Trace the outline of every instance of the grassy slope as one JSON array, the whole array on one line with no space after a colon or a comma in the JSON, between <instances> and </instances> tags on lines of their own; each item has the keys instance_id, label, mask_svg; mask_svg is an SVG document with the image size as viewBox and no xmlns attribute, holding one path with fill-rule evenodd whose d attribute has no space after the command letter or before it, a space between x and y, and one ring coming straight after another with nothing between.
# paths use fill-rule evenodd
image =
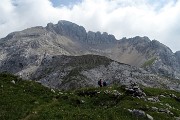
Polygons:
<instances>
[{"instance_id":1,"label":"grassy slope","mask_svg":"<svg viewBox=\"0 0 180 120\"><path fill-rule=\"evenodd\" d=\"M152 65L156 59L155 57L151 59L146 61L142 66L142 67L146 67Z\"/></svg>"},{"instance_id":2,"label":"grassy slope","mask_svg":"<svg viewBox=\"0 0 180 120\"><path fill-rule=\"evenodd\" d=\"M145 93L150 97L155 96L162 94L168 97L160 97L160 102L154 103L146 101L146 102L142 99L135 98L130 95L126 94L124 87L111 86L113 87L95 88L89 88L79 89L75 91L57 91L54 93L50 90L32 81L23 81L14 76L6 74L0 74L0 89L1 93L0 98L0 120L14 120L18 119L27 120L63 119L64 120L111 120L130 120L137 119L142 120L147 118L138 118L130 113L129 113L127 109L139 109L144 111L152 116L156 120L165 120L174 119L174 116L180 115L180 101L173 98L169 97L169 94L174 94L180 98L180 93L173 91L157 89L148 88L144 88ZM173 107L168 109L175 115L173 116L166 113L161 113L155 112L150 109L152 107L162 108L164 109L168 107L164 105L168 103L168 104ZM112 93L114 89L124 94L121 96L116 96ZM11 81L13 80L17 82L14 85ZM96 91L101 92L95 95ZM105 91L110 91L110 93L106 93Z\"/></svg>"}]
</instances>

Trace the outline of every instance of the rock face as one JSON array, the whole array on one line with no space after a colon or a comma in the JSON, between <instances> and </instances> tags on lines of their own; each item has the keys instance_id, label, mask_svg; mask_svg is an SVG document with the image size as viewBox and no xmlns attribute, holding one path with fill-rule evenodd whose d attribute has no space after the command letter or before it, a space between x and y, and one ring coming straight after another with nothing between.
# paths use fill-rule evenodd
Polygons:
<instances>
[{"instance_id":1,"label":"rock face","mask_svg":"<svg viewBox=\"0 0 180 120\"><path fill-rule=\"evenodd\" d=\"M77 41L81 43L81 46L85 46L88 53L106 56L114 60L124 63L140 67L143 67L155 74L165 75L167 77L171 77L179 79L180 77L180 53L178 52L174 53L166 46L155 40L149 40L149 38L145 37L136 37L128 39L124 38L118 41L117 41L113 35L109 35L106 33L101 34L100 32L92 32L90 31L86 33L86 30L81 26L79 26L73 23L65 21L59 21L58 24L54 25L52 24L48 24L46 28L51 31L57 34L59 34L70 38L74 41Z\"/></svg>"},{"instance_id":2,"label":"rock face","mask_svg":"<svg viewBox=\"0 0 180 120\"><path fill-rule=\"evenodd\" d=\"M108 33L104 32L102 35L100 32L96 32L96 33L91 31L87 32L86 32L85 28L76 24L66 21L62 20L63 21L59 21L58 24L54 25L51 23L48 24L46 28L47 30L60 35L68 37L79 42L83 42L85 44L86 42L89 46L89 44L94 45L105 43L117 42L116 41L116 40L114 36L112 35L108 35Z\"/></svg>"},{"instance_id":3,"label":"rock face","mask_svg":"<svg viewBox=\"0 0 180 120\"><path fill-rule=\"evenodd\" d=\"M168 47L162 44L155 40L149 40L149 38L145 37L124 38L120 40L116 40L114 36L107 33L93 32L91 31L87 32L83 27L68 21L60 21L56 24L49 23L46 27L35 27L26 29L22 31L16 32L11 33L4 38L0 39L0 72L6 71L15 74L19 75L26 79L36 79L41 81L45 80L46 81L51 78L52 78L51 83L57 85L56 83L59 77L54 77L55 75L59 76L63 76L67 73L62 72L58 72L58 74L52 72L54 78L50 75L43 78L43 74L40 69L47 69L43 67L48 67L52 65L56 67L60 64L63 66L66 62L68 63L69 58L63 58L62 55L74 56L78 56L90 54L105 56L113 60L138 67L142 67L144 69L137 69L144 73L142 74L149 73L145 76L149 79L154 77L153 73L168 77L180 79L180 52L173 53ZM136 81L145 81L141 78L141 74L138 72L132 72L135 68L131 66L125 65L123 67L116 62L113 62L109 67L105 66L100 68L96 70L96 66L94 66L94 69L90 69L82 71L82 75L86 77L91 80L95 80L106 73L106 79L114 79L114 81L124 81L124 83L131 81L132 78ZM100 70L99 75L94 73ZM72 68L65 67L67 70ZM71 81L72 85L76 84ZM52 71L56 68L51 68ZM113 74L115 76L112 78ZM133 77L128 77L132 75ZM148 85L152 83L150 82Z\"/></svg>"},{"instance_id":4,"label":"rock face","mask_svg":"<svg viewBox=\"0 0 180 120\"><path fill-rule=\"evenodd\" d=\"M164 88L169 89L180 90L180 86L177 85L180 83L180 81L173 81L167 78L164 78L157 75L152 74L140 68L130 66L130 65L120 63L107 58L102 56L94 55L72 56L66 56L62 55L64 56L47 56L47 57L43 59L41 64L34 74L32 74L32 78L31 79L37 80L44 85L52 88L63 89L65 90L70 89L74 89L83 87L98 86L98 80L101 79L109 84L121 84L129 86L130 85L134 83L135 84L140 84L147 87L153 87ZM136 85L131 88L133 91L132 95L133 94L136 96L145 96L145 94L139 89L137 85Z\"/></svg>"},{"instance_id":5,"label":"rock face","mask_svg":"<svg viewBox=\"0 0 180 120\"><path fill-rule=\"evenodd\" d=\"M120 48L125 49L125 52L128 51L130 51L130 56L127 52L127 55L123 56L124 58L128 55L127 60L124 60L123 63L129 62L127 63L129 64L145 68L147 70L152 72L153 73L163 75L167 77L171 77L179 79L180 77L180 67L178 55L180 54L176 53L174 54L168 47L155 40L150 41L147 37L142 38L138 37L134 37L136 38L126 39L124 39L120 40L121 46ZM132 49L130 50L126 50L127 49ZM133 61L128 61L131 60ZM131 55L132 54L134 55Z\"/></svg>"},{"instance_id":6,"label":"rock face","mask_svg":"<svg viewBox=\"0 0 180 120\"><path fill-rule=\"evenodd\" d=\"M177 60L180 64L180 51L177 51L175 54Z\"/></svg>"}]
</instances>

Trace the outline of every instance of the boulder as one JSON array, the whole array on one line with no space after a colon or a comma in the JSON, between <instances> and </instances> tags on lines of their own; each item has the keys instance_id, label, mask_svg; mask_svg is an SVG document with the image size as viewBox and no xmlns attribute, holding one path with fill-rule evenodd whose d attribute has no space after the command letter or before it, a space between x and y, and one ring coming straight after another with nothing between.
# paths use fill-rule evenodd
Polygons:
<instances>
[{"instance_id":1,"label":"boulder","mask_svg":"<svg viewBox=\"0 0 180 120\"><path fill-rule=\"evenodd\" d=\"M158 108L156 107L151 107L152 111L158 111Z\"/></svg>"},{"instance_id":2,"label":"boulder","mask_svg":"<svg viewBox=\"0 0 180 120\"><path fill-rule=\"evenodd\" d=\"M13 80L12 79L11 83L15 84L15 81Z\"/></svg>"},{"instance_id":3,"label":"boulder","mask_svg":"<svg viewBox=\"0 0 180 120\"><path fill-rule=\"evenodd\" d=\"M147 114L146 117L147 115L148 120L153 120L153 117L151 115Z\"/></svg>"},{"instance_id":4,"label":"boulder","mask_svg":"<svg viewBox=\"0 0 180 120\"><path fill-rule=\"evenodd\" d=\"M146 113L144 111L140 110L138 110L134 109L134 111L133 109L131 113L138 117L146 117Z\"/></svg>"},{"instance_id":5,"label":"boulder","mask_svg":"<svg viewBox=\"0 0 180 120\"><path fill-rule=\"evenodd\" d=\"M151 98L147 98L148 101L153 102L159 102L160 101L158 97L153 97Z\"/></svg>"},{"instance_id":6,"label":"boulder","mask_svg":"<svg viewBox=\"0 0 180 120\"><path fill-rule=\"evenodd\" d=\"M143 97L147 95L140 89L140 87L135 83L131 84L131 85L126 87L125 89L127 93L131 94L135 97Z\"/></svg>"}]
</instances>

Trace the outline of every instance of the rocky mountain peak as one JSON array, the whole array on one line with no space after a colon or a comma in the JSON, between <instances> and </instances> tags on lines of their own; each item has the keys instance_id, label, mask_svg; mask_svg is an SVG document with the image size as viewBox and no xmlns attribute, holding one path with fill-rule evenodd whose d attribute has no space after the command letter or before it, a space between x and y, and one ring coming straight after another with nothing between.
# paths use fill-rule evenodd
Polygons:
<instances>
[{"instance_id":1,"label":"rocky mountain peak","mask_svg":"<svg viewBox=\"0 0 180 120\"><path fill-rule=\"evenodd\" d=\"M166 75L166 76L180 79L180 52L173 53L170 48L169 48L156 40L150 40L147 36L143 37L137 36L133 38L125 38L118 40L112 35L105 32L94 32L90 31L86 32L85 28L69 21L62 20L57 23L58 24L48 23L45 28L40 26L26 29L22 31L16 32L11 33L4 38L0 40L0 54L1 52L0 61L0 71L7 71L16 74L21 75L25 78L30 78L41 65L43 62L44 58L47 58L47 56L56 56L60 55L77 56L85 55L90 54L104 56L116 61L127 64L142 68L154 74ZM58 61L57 64L61 62Z\"/></svg>"},{"instance_id":2,"label":"rocky mountain peak","mask_svg":"<svg viewBox=\"0 0 180 120\"><path fill-rule=\"evenodd\" d=\"M56 24L48 23L46 27L47 30L57 34L72 38L72 39L76 40L83 41L86 39L86 32L85 28L74 23L68 21L62 20L61 20Z\"/></svg>"},{"instance_id":3,"label":"rocky mountain peak","mask_svg":"<svg viewBox=\"0 0 180 120\"><path fill-rule=\"evenodd\" d=\"M179 63L180 63L180 51L177 51L175 54L176 57Z\"/></svg>"},{"instance_id":4,"label":"rocky mountain peak","mask_svg":"<svg viewBox=\"0 0 180 120\"><path fill-rule=\"evenodd\" d=\"M175 55L180 56L180 51L176 51L175 54Z\"/></svg>"},{"instance_id":5,"label":"rocky mountain peak","mask_svg":"<svg viewBox=\"0 0 180 120\"><path fill-rule=\"evenodd\" d=\"M97 44L104 44L102 43L108 44L117 42L116 37L115 39L114 35L111 35L105 32L102 33L98 31L99 32L95 32L89 31L87 34L87 40L86 40L88 43L96 45Z\"/></svg>"},{"instance_id":6,"label":"rocky mountain peak","mask_svg":"<svg viewBox=\"0 0 180 120\"><path fill-rule=\"evenodd\" d=\"M114 35L111 35L106 32L101 33L101 32L97 31L99 32L94 32L90 31L86 32L85 28L74 23L68 21L62 20L61 20L56 24L48 23L46 27L47 30L52 32L58 34L68 37L69 37L74 40L86 43L95 45L98 44L107 43L105 44L109 43L113 43L116 42L116 37L115 39Z\"/></svg>"},{"instance_id":7,"label":"rocky mountain peak","mask_svg":"<svg viewBox=\"0 0 180 120\"><path fill-rule=\"evenodd\" d=\"M171 49L165 45L156 40L152 40L151 44L152 46L151 47L155 48L153 49L158 49L158 51L166 52L171 53L173 53Z\"/></svg>"},{"instance_id":8,"label":"rocky mountain peak","mask_svg":"<svg viewBox=\"0 0 180 120\"><path fill-rule=\"evenodd\" d=\"M128 39L129 38L124 37L121 39L119 40L125 42L129 42L129 40L132 44L136 44L142 42L140 43L144 42L147 42L148 43L152 41L147 37L145 35L144 37L136 36L137 37L133 37Z\"/></svg>"},{"instance_id":9,"label":"rocky mountain peak","mask_svg":"<svg viewBox=\"0 0 180 120\"><path fill-rule=\"evenodd\" d=\"M147 37L145 36L143 37L137 36L129 39L135 42L147 42L147 43L152 41Z\"/></svg>"}]
</instances>

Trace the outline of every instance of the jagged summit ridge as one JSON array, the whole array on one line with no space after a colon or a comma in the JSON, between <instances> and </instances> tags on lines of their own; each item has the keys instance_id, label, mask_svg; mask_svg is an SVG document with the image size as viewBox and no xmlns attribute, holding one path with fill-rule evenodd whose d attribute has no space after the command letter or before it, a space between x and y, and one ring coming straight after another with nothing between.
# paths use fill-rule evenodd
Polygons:
<instances>
[{"instance_id":1,"label":"jagged summit ridge","mask_svg":"<svg viewBox=\"0 0 180 120\"><path fill-rule=\"evenodd\" d=\"M44 58L49 58L46 56L56 56L60 55L77 56L91 54L105 56L113 60L138 67L141 67L150 73L153 73L173 78L180 79L180 53L178 52L174 53L166 46L159 42L155 40L151 40L147 37L141 37L137 36L133 38L124 38L117 40L114 36L109 34L105 32L104 33L98 32L86 31L85 28L74 23L67 21L60 21L56 24L49 23L45 28L40 26L26 29L22 31L16 32L11 33L4 38L0 39L0 54L1 52L0 61L0 71L7 71L14 74L17 74L27 79L33 77L32 75L37 71L43 62Z\"/></svg>"},{"instance_id":2,"label":"jagged summit ridge","mask_svg":"<svg viewBox=\"0 0 180 120\"><path fill-rule=\"evenodd\" d=\"M114 42L116 41L116 37L115 39L114 35L109 35L109 34L105 32L101 34L101 32L94 32L90 31L86 32L85 28L82 26L80 26L74 23L68 21L62 20L60 21L56 24L55 25L51 23L47 24L46 28L47 30L55 33L58 34L69 37L75 40L86 42L89 44L92 43L90 44L95 44L100 43L98 44L107 43Z\"/></svg>"}]
</instances>

